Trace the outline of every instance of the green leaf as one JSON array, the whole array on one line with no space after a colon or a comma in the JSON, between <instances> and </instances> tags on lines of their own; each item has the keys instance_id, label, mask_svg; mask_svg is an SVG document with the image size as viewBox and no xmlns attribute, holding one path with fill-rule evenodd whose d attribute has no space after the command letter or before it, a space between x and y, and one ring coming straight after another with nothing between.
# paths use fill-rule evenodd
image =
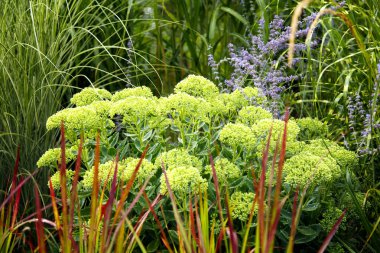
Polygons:
<instances>
[{"instance_id":1,"label":"green leaf","mask_svg":"<svg viewBox=\"0 0 380 253\"><path fill-rule=\"evenodd\" d=\"M221 7L220 9L230 14L240 21L245 25L247 26L249 23L244 17L234 10L230 9L232 8L225 7Z\"/></svg>"}]
</instances>

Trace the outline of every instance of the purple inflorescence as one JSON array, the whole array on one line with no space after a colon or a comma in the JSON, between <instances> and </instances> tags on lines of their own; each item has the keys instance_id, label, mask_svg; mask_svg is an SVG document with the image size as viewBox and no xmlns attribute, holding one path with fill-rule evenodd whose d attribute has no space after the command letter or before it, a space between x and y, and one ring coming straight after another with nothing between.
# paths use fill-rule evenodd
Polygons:
<instances>
[{"instance_id":1,"label":"purple inflorescence","mask_svg":"<svg viewBox=\"0 0 380 253\"><path fill-rule=\"evenodd\" d=\"M268 98L267 103L263 106L275 113L278 109L282 92L284 91L285 85L297 80L300 76L287 74L288 70L284 60L284 53L288 46L289 36L291 31L290 27L285 27L283 19L276 15L269 25L268 39L266 40L265 35L264 20L259 21L257 35L249 35L247 42L250 45L246 48L237 48L232 44L228 44L229 57L224 60L233 68L230 77L224 80L224 84L228 90L232 91L243 87L247 85L252 85L259 89L262 95ZM296 34L296 38L303 38L307 35L310 25L315 17L314 13L299 23L300 28ZM213 57L209 54L209 65L212 69L213 75L219 74L218 70L219 64L216 63ZM298 55L307 49L306 45L298 42L295 46L295 51ZM318 42L312 42L310 46L315 47ZM295 63L301 60L296 58ZM216 78L220 82L220 77Z\"/></svg>"},{"instance_id":2,"label":"purple inflorescence","mask_svg":"<svg viewBox=\"0 0 380 253\"><path fill-rule=\"evenodd\" d=\"M347 107L348 111L348 115L349 129L351 134L351 138L357 144L358 152L361 155L374 154L380 152L380 148L368 148L368 142L369 138L374 138L371 135L374 131L380 128L380 123L376 123L375 121L377 113L378 103L379 98L376 93L378 91L378 87L380 80L380 62L377 66L377 70L378 72L371 96L371 98L366 106L363 102L359 93L356 93L354 96L348 97L348 103Z\"/></svg>"}]
</instances>

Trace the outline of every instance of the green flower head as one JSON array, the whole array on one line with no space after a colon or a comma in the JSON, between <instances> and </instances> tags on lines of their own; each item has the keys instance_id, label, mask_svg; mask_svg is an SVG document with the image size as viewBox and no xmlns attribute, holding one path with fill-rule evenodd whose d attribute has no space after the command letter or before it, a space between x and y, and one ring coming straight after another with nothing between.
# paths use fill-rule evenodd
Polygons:
<instances>
[{"instance_id":1,"label":"green flower head","mask_svg":"<svg viewBox=\"0 0 380 253\"><path fill-rule=\"evenodd\" d=\"M98 115L104 118L107 118L109 114L110 109L113 103L110 101L96 101L87 106L87 108L89 108L94 109Z\"/></svg>"},{"instance_id":2,"label":"green flower head","mask_svg":"<svg viewBox=\"0 0 380 253\"><path fill-rule=\"evenodd\" d=\"M293 186L298 186L303 187L309 183L319 185L333 182L333 181L341 176L341 171L335 160L328 156L321 157L309 152L301 152L301 153L290 158L286 160L283 170L285 177L284 181Z\"/></svg>"},{"instance_id":3,"label":"green flower head","mask_svg":"<svg viewBox=\"0 0 380 253\"><path fill-rule=\"evenodd\" d=\"M210 111L211 106L206 100L192 96L186 93L179 93L177 94L173 94L168 97L163 97L159 99L159 106L162 114L170 114L172 118L177 118L182 121L189 119L200 119L204 121L208 121L208 114Z\"/></svg>"},{"instance_id":4,"label":"green flower head","mask_svg":"<svg viewBox=\"0 0 380 253\"><path fill-rule=\"evenodd\" d=\"M326 137L326 136L328 132L328 128L326 124L322 122L317 119L312 119L314 118L306 117L308 118L304 118L296 119L296 122L300 129L300 133L299 136L301 140L307 140Z\"/></svg>"},{"instance_id":5,"label":"green flower head","mask_svg":"<svg viewBox=\"0 0 380 253\"><path fill-rule=\"evenodd\" d=\"M176 148L169 151L161 153L156 159L155 162L155 167L157 168L161 168L163 162L165 166L165 169L169 171L170 170L176 167L193 167L198 168L199 171L201 171L202 165L201 161L196 157L189 154L185 149Z\"/></svg>"},{"instance_id":6,"label":"green flower head","mask_svg":"<svg viewBox=\"0 0 380 253\"><path fill-rule=\"evenodd\" d=\"M255 145L257 138L256 140L255 136L252 131L249 127L239 123L233 124L235 123L227 123L223 128L220 133L220 134L219 138L221 142L235 148L238 147L244 147L248 149Z\"/></svg>"},{"instance_id":7,"label":"green flower head","mask_svg":"<svg viewBox=\"0 0 380 253\"><path fill-rule=\"evenodd\" d=\"M255 196L255 194L251 192L247 193L239 192L241 191L236 191L231 195L230 200L231 216L233 220L238 219L242 221L247 221L251 211ZM255 205L254 212L255 213L257 213L258 209L257 205Z\"/></svg>"},{"instance_id":8,"label":"green flower head","mask_svg":"<svg viewBox=\"0 0 380 253\"><path fill-rule=\"evenodd\" d=\"M342 169L349 168L355 168L358 164L358 159L355 153L351 151L347 150L343 147L340 146L336 143L334 141L322 139L318 139L314 140L311 140L309 145L305 145L304 150L314 154L322 157L328 155L335 159Z\"/></svg>"},{"instance_id":9,"label":"green flower head","mask_svg":"<svg viewBox=\"0 0 380 253\"><path fill-rule=\"evenodd\" d=\"M126 181L130 179L140 159L138 158L134 158L130 157L121 161L122 166L123 164L122 170L120 170L120 179L124 181ZM143 159L140 167L137 174L137 180L141 182L141 181L145 181L148 177L152 176L157 171L157 167L156 167L149 161L145 159Z\"/></svg>"},{"instance_id":10,"label":"green flower head","mask_svg":"<svg viewBox=\"0 0 380 253\"><path fill-rule=\"evenodd\" d=\"M259 121L263 119L272 119L273 117L271 113L261 107L255 106L245 106L239 111L238 116L236 121L239 123L242 123L248 126L251 126Z\"/></svg>"},{"instance_id":11,"label":"green flower head","mask_svg":"<svg viewBox=\"0 0 380 253\"><path fill-rule=\"evenodd\" d=\"M149 119L158 115L157 109L157 100L152 98L140 97L127 97L127 98L120 100L116 102L112 105L109 113L111 117L118 115L123 115L123 123L132 123L136 124L139 121L149 120Z\"/></svg>"},{"instance_id":12,"label":"green flower head","mask_svg":"<svg viewBox=\"0 0 380 253\"><path fill-rule=\"evenodd\" d=\"M59 190L60 188L60 180L61 176L60 175L60 171L57 171L52 175L50 179L52 184L53 189L55 190ZM73 177L75 173L74 171L70 170L66 170L66 180L68 184L71 184ZM49 187L49 182L48 185Z\"/></svg>"},{"instance_id":13,"label":"green flower head","mask_svg":"<svg viewBox=\"0 0 380 253\"><path fill-rule=\"evenodd\" d=\"M65 128L68 130L84 130L101 129L106 124L104 119L98 114L94 108L83 106L84 107L68 108L64 109L56 113L48 118L46 125L47 129L50 130L54 128L59 128L61 124L61 121L64 121Z\"/></svg>"},{"instance_id":14,"label":"green flower head","mask_svg":"<svg viewBox=\"0 0 380 253\"><path fill-rule=\"evenodd\" d=\"M179 195L186 195L190 193L196 193L206 191L208 186L206 179L202 178L200 174L199 169L192 167L183 166L181 167L177 167L173 168L167 172L167 176L169 184L173 192ZM165 177L162 173L160 180L161 185L160 190L160 194L164 195L167 194L167 187Z\"/></svg>"},{"instance_id":15,"label":"green flower head","mask_svg":"<svg viewBox=\"0 0 380 253\"><path fill-rule=\"evenodd\" d=\"M37 162L37 166L38 168L52 166L56 166L61 163L61 148L54 148L48 150L41 156ZM76 148L75 146L65 150L65 154L66 164L70 161L75 159L76 155L75 154Z\"/></svg>"},{"instance_id":16,"label":"green flower head","mask_svg":"<svg viewBox=\"0 0 380 253\"><path fill-rule=\"evenodd\" d=\"M184 92L190 95L197 97L201 97L206 99L216 97L219 93L219 91L217 87L214 83L207 79L201 76L191 75L190 75L177 84L174 90L175 93L179 93Z\"/></svg>"},{"instance_id":17,"label":"green flower head","mask_svg":"<svg viewBox=\"0 0 380 253\"><path fill-rule=\"evenodd\" d=\"M277 143L276 142L277 140L281 140L283 134L285 123L284 121L276 119L262 119L252 126L252 130L256 136L261 137L266 137L272 127L271 142ZM287 141L295 141L300 130L296 122L295 122L291 120L288 121L287 132ZM267 139L263 138L263 139L266 144Z\"/></svg>"},{"instance_id":18,"label":"green flower head","mask_svg":"<svg viewBox=\"0 0 380 253\"><path fill-rule=\"evenodd\" d=\"M139 86L141 87L130 88L124 89L120 91L117 92L113 95L111 100L114 102L130 97L139 97L152 98L154 97L152 92L149 87L143 86Z\"/></svg>"},{"instance_id":19,"label":"green flower head","mask_svg":"<svg viewBox=\"0 0 380 253\"><path fill-rule=\"evenodd\" d=\"M326 233L330 233L329 232L333 227L336 222L339 218L343 212L343 211L338 208L334 206L328 206L327 210L325 209L322 214L322 218L323 217L320 221L322 228ZM346 228L346 221L347 221L346 217L344 217L339 227L339 230L345 230Z\"/></svg>"},{"instance_id":20,"label":"green flower head","mask_svg":"<svg viewBox=\"0 0 380 253\"><path fill-rule=\"evenodd\" d=\"M111 183L112 182L116 166L115 162L113 161L109 161L107 162L99 165L98 170L98 178L101 188L105 184ZM91 169L86 171L83 177L82 183L84 188L88 188L86 189L92 188L94 180L94 165ZM118 164L118 175L117 173L118 178L120 178L121 170L122 172L125 168L125 164L124 166L120 161Z\"/></svg>"},{"instance_id":21,"label":"green flower head","mask_svg":"<svg viewBox=\"0 0 380 253\"><path fill-rule=\"evenodd\" d=\"M215 161L215 169L219 183L222 184L226 184L229 180L233 180L238 178L241 176L241 172L239 168L234 164L229 161L229 160L225 158L221 158ZM212 168L209 164L207 167L206 165L206 172L212 175Z\"/></svg>"},{"instance_id":22,"label":"green flower head","mask_svg":"<svg viewBox=\"0 0 380 253\"><path fill-rule=\"evenodd\" d=\"M229 118L230 116L234 116L241 107L241 102L237 99L231 94L225 93L223 93L218 95L214 98L208 100L210 103L210 114L213 116L220 116Z\"/></svg>"},{"instance_id":23,"label":"green flower head","mask_svg":"<svg viewBox=\"0 0 380 253\"><path fill-rule=\"evenodd\" d=\"M76 105L77 106L83 106L88 105L95 101L98 101L111 99L112 96L111 93L104 89L94 88L90 87L86 87L88 88L84 88L81 92L75 94L71 99L71 103Z\"/></svg>"},{"instance_id":24,"label":"green flower head","mask_svg":"<svg viewBox=\"0 0 380 253\"><path fill-rule=\"evenodd\" d=\"M235 98L236 100L240 100L241 102L241 107L244 106L246 106L252 104L261 104L265 102L266 100L265 96L261 95L261 93L259 89L254 87L246 87L244 88L235 90L232 94Z\"/></svg>"}]
</instances>

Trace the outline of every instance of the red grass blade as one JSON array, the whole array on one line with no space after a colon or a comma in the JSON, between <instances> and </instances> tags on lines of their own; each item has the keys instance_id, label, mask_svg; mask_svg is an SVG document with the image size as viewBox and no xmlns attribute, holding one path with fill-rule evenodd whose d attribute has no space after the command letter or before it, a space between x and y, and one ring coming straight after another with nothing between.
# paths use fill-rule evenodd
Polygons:
<instances>
[{"instance_id":1,"label":"red grass blade","mask_svg":"<svg viewBox=\"0 0 380 253\"><path fill-rule=\"evenodd\" d=\"M149 144L148 144L143 152L137 165L131 177L128 182L126 187L123 191L120 198L114 217L113 225L111 226L115 226L117 218L116 220L116 218L119 217L121 211L123 207L125 201L129 194L131 188L132 188L134 181L141 166L142 162L145 157L149 147Z\"/></svg>"},{"instance_id":2,"label":"red grass blade","mask_svg":"<svg viewBox=\"0 0 380 253\"><path fill-rule=\"evenodd\" d=\"M270 142L272 134L272 127L271 127L268 134L267 141L265 148L263 152L263 156L261 172L260 178L257 191L258 197L258 225L257 229L259 230L259 240L260 240L257 251L260 252L260 247L265 247L267 238L265 234L265 183L266 173L267 163L269 155Z\"/></svg>"},{"instance_id":3,"label":"red grass blade","mask_svg":"<svg viewBox=\"0 0 380 253\"><path fill-rule=\"evenodd\" d=\"M38 186L34 186L35 201L36 205L37 217L36 227L38 243L39 252L41 253L45 253L46 251L45 240L44 229L42 219L41 203L40 202L39 193L37 187Z\"/></svg>"},{"instance_id":4,"label":"red grass blade","mask_svg":"<svg viewBox=\"0 0 380 253\"><path fill-rule=\"evenodd\" d=\"M280 219L280 215L282 208L285 203L287 199L287 197L285 197L276 207L276 212L274 217L273 218L273 223L272 223L269 231L268 232L268 238L265 252L270 252L270 248L273 247L275 235L277 230L277 226Z\"/></svg>"},{"instance_id":5,"label":"red grass blade","mask_svg":"<svg viewBox=\"0 0 380 253\"><path fill-rule=\"evenodd\" d=\"M17 191L21 189L25 183L31 179L38 171L37 170L35 171L27 177L19 182L16 187L15 187L13 191L11 191L5 200L1 203L0 208L1 211L7 203L11 200L15 193L16 195Z\"/></svg>"},{"instance_id":6,"label":"red grass blade","mask_svg":"<svg viewBox=\"0 0 380 253\"><path fill-rule=\"evenodd\" d=\"M211 154L209 156L211 168L212 168L212 174L215 187L215 192L217 199L218 208L219 212L219 217L222 224L223 224L223 210L221 204L221 200L220 196L219 185L217 175L216 173L214 161Z\"/></svg>"},{"instance_id":7,"label":"red grass blade","mask_svg":"<svg viewBox=\"0 0 380 253\"><path fill-rule=\"evenodd\" d=\"M174 251L171 249L170 244L165 233L163 229L163 227L153 207L162 199L162 195L158 195L152 203L150 203L149 199L146 193L144 192L143 191L143 196L149 207L150 212L151 212L159 228L161 235L161 239L163 242L166 248L168 249L169 253L173 253Z\"/></svg>"},{"instance_id":8,"label":"red grass blade","mask_svg":"<svg viewBox=\"0 0 380 253\"><path fill-rule=\"evenodd\" d=\"M225 197L226 202L226 206L227 220L230 236L230 241L233 253L237 253L238 251L238 239L236 231L234 231L232 221L231 215L229 207L228 192L226 192L226 199Z\"/></svg>"},{"instance_id":9,"label":"red grass blade","mask_svg":"<svg viewBox=\"0 0 380 253\"><path fill-rule=\"evenodd\" d=\"M289 240L287 248L287 252L293 252L295 235L296 233L296 221L297 207L297 203L299 191L299 187L297 187L294 197L293 201L292 214L291 230L290 233Z\"/></svg>"},{"instance_id":10,"label":"red grass blade","mask_svg":"<svg viewBox=\"0 0 380 253\"><path fill-rule=\"evenodd\" d=\"M69 224L70 230L70 234L72 237L72 231L74 219L74 215L75 205L77 198L77 193L78 195L77 188L78 183L79 179L79 175L80 171L81 160L83 145L84 140L83 139L83 132L81 135L76 162L75 165L75 172L73 180L71 192L71 196L70 203L71 203L69 213L70 211L70 226Z\"/></svg>"},{"instance_id":11,"label":"red grass blade","mask_svg":"<svg viewBox=\"0 0 380 253\"><path fill-rule=\"evenodd\" d=\"M337 221L332 228L327 236L323 242L321 247L318 251L318 253L323 253L327 247L333 237L337 231L346 213L347 209L345 209Z\"/></svg>"},{"instance_id":12,"label":"red grass blade","mask_svg":"<svg viewBox=\"0 0 380 253\"><path fill-rule=\"evenodd\" d=\"M60 175L61 199L62 206L62 210L63 236L65 243L65 245L63 249L63 252L67 253L71 252L71 240L67 240L67 238L70 238L69 231L69 226L68 207L67 203L68 201L67 188L66 167L66 161L65 148L66 150L65 135L64 123L65 122L61 121L61 154Z\"/></svg>"},{"instance_id":13,"label":"red grass blade","mask_svg":"<svg viewBox=\"0 0 380 253\"><path fill-rule=\"evenodd\" d=\"M205 246L204 240L204 236L202 232L201 222L200 217L198 211L198 201L196 201L195 204L195 217L198 232L199 248L201 252L206 253L207 251L207 250Z\"/></svg>"},{"instance_id":14,"label":"red grass blade","mask_svg":"<svg viewBox=\"0 0 380 253\"><path fill-rule=\"evenodd\" d=\"M13 205L13 210L12 219L11 223L10 230L12 230L14 226L16 221L19 208L19 205L21 197L21 189L20 187L17 191L16 196L16 198ZM21 180L22 182L22 177ZM13 183L12 184L13 186Z\"/></svg>"},{"instance_id":15,"label":"red grass blade","mask_svg":"<svg viewBox=\"0 0 380 253\"><path fill-rule=\"evenodd\" d=\"M102 245L102 249L105 253L105 250L108 245L110 238L108 235L108 231L109 227L111 215L112 207L116 194L117 175L118 171L119 154L116 155L115 164L115 168L112 181L109 199L108 198L107 202L105 206L104 217L103 225L104 223L103 230ZM112 230L109 231L110 233Z\"/></svg>"},{"instance_id":16,"label":"red grass blade","mask_svg":"<svg viewBox=\"0 0 380 253\"><path fill-rule=\"evenodd\" d=\"M100 152L100 134L98 130L96 138L95 154L94 163L94 174L93 187L91 197L91 201L90 218L91 216L90 224L89 241L88 245L89 245L88 251L91 253L96 251L96 238L98 231L98 219L97 215L98 211L98 205L99 183L99 177L98 179L99 174Z\"/></svg>"},{"instance_id":17,"label":"red grass blade","mask_svg":"<svg viewBox=\"0 0 380 253\"><path fill-rule=\"evenodd\" d=\"M196 234L195 225L194 213L192 204L191 197L189 199L189 208L190 224L190 230L191 234L193 237L195 241L198 246L199 247L200 247L199 240Z\"/></svg>"},{"instance_id":18,"label":"red grass blade","mask_svg":"<svg viewBox=\"0 0 380 253\"><path fill-rule=\"evenodd\" d=\"M54 217L57 231L60 239L62 249L63 248L63 244L62 231L60 221L60 219L56 202L56 198L52 184L51 179L49 179L49 186L50 194L53 210Z\"/></svg>"}]
</instances>

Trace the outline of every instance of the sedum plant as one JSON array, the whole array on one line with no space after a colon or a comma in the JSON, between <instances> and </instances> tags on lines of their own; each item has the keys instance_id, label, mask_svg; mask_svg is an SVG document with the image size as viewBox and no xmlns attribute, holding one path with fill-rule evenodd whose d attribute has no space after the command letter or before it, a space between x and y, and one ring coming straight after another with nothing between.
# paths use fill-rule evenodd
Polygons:
<instances>
[{"instance_id":1,"label":"sedum plant","mask_svg":"<svg viewBox=\"0 0 380 253\"><path fill-rule=\"evenodd\" d=\"M259 191L255 178L269 182L260 187L277 187L279 192L290 195L295 193L298 186L306 190L302 197L306 201L315 202L316 208L310 209L315 222L323 218L317 210L339 202L330 200L338 197L338 193L326 194L336 182L340 182L347 168L356 169L355 155L332 141L314 138L318 133L322 133L325 125L315 119L281 120L257 103L263 99L260 89L248 87L229 93L220 92L212 82L203 77L191 75L179 83L174 94L157 99L147 87L128 88L103 98L98 97L92 101L83 95L83 103L78 104L79 96L74 100L76 107L63 109L50 117L47 122L47 129L57 128L64 122L66 137L65 163L61 163L60 148L41 157L38 167L50 167L56 171L58 164L70 166L78 153L78 138L83 138L80 163L76 162L75 175L72 169L66 171L66 184L69 189L75 185L82 203L86 205L90 190L92 199L97 194L104 203L113 198L121 203L133 201L134 197L141 197L143 188L148 198L156 197L162 199L159 212L153 219L147 219L148 227L155 227L158 222L165 221L169 230L178 230L173 220L179 223L190 214L188 201L207 195L207 200L220 206L212 205L207 212L220 219L203 218L208 222L214 220L215 231L225 233L223 227L229 219L241 231L246 223L255 222L263 218L259 211L271 207L270 200L257 195ZM139 218L142 210L152 210L145 198L137 198L133 203L137 208L129 212ZM52 189L62 188L62 173L58 172L51 177ZM323 229L314 229L312 235L304 235L312 242ZM145 241L157 236L157 232L146 230ZM289 223L281 220L279 228L289 231ZM97 145L93 140L99 135L99 156L94 155ZM172 210L174 201L180 205L178 212ZM280 150L283 164L276 166ZM94 184L98 184L102 191L93 192ZM307 226L309 221L301 216L299 220ZM216 157L215 163L209 161L210 155ZM273 158L272 168L265 162ZM292 205L283 205L288 213ZM222 216L227 213L231 216L224 220ZM260 206L255 206L255 201L261 202ZM129 194L122 194L127 188ZM286 141L286 151L282 146ZM229 210L223 210L222 205ZM307 191L308 186L313 190Z\"/></svg>"}]
</instances>

